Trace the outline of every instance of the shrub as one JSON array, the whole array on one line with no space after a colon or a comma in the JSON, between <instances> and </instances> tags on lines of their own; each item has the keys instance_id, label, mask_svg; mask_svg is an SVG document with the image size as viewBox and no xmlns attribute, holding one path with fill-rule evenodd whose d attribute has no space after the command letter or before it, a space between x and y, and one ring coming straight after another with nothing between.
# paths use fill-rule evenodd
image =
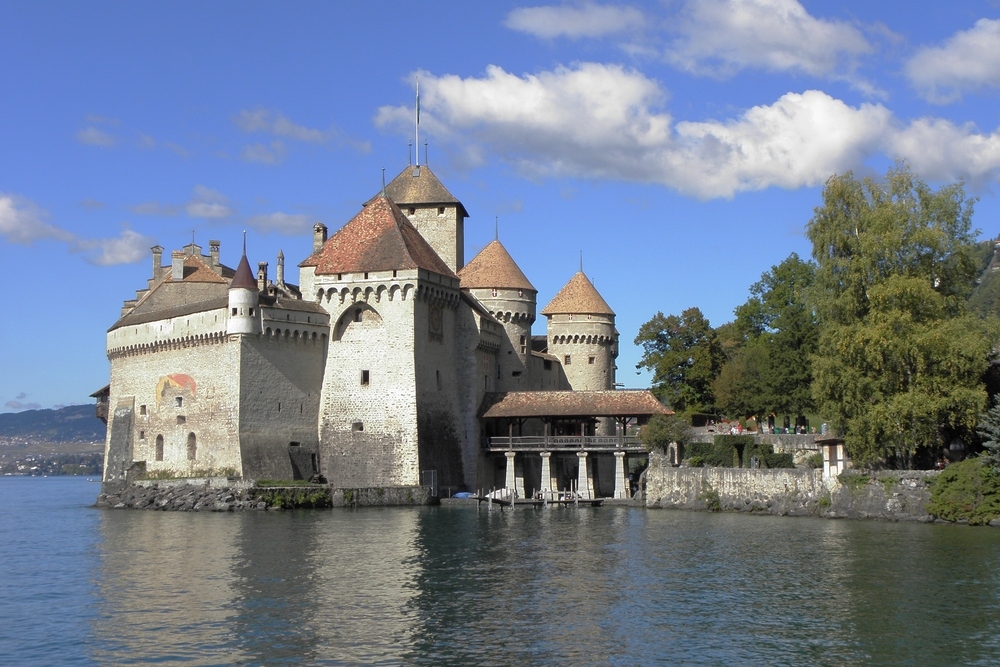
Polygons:
<instances>
[{"instance_id":1,"label":"shrub","mask_svg":"<svg viewBox=\"0 0 1000 667\"><path fill-rule=\"evenodd\" d=\"M690 430L686 423L675 415L655 415L641 428L639 437L648 451L657 450L666 453L672 443L684 443L690 436Z\"/></svg>"},{"instance_id":2,"label":"shrub","mask_svg":"<svg viewBox=\"0 0 1000 667\"><path fill-rule=\"evenodd\" d=\"M689 467L703 467L705 464L703 457L699 456L694 456L688 459L687 459Z\"/></svg>"},{"instance_id":3,"label":"shrub","mask_svg":"<svg viewBox=\"0 0 1000 667\"><path fill-rule=\"evenodd\" d=\"M702 488L702 492L700 496L706 503L706 507L709 511L716 512L720 512L722 508L720 496L717 490L714 489L706 484Z\"/></svg>"},{"instance_id":4,"label":"shrub","mask_svg":"<svg viewBox=\"0 0 1000 667\"><path fill-rule=\"evenodd\" d=\"M949 521L967 520L970 525L984 525L995 519L1000 518L1000 476L993 468L991 460L984 457L968 459L948 466L940 475L932 488L931 499L927 506L927 512Z\"/></svg>"},{"instance_id":5,"label":"shrub","mask_svg":"<svg viewBox=\"0 0 1000 667\"><path fill-rule=\"evenodd\" d=\"M807 467L815 469L823 467L823 457L821 453L816 453L811 455L805 460L805 464Z\"/></svg>"}]
</instances>

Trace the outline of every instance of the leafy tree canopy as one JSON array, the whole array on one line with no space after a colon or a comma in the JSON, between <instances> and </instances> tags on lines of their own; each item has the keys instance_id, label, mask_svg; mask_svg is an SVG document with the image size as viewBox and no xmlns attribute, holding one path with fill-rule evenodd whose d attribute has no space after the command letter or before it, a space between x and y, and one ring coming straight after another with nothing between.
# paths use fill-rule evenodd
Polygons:
<instances>
[{"instance_id":1,"label":"leafy tree canopy","mask_svg":"<svg viewBox=\"0 0 1000 667\"><path fill-rule=\"evenodd\" d=\"M647 424L642 427L639 437L648 451L658 450L662 452L668 451L669 446L674 443L683 444L690 438L690 429L686 422L675 415L654 415Z\"/></svg>"},{"instance_id":2,"label":"leafy tree canopy","mask_svg":"<svg viewBox=\"0 0 1000 667\"><path fill-rule=\"evenodd\" d=\"M749 300L735 310L736 318L732 325L742 345L728 351L727 360L713 386L718 405L728 414L749 416L776 413L801 414L814 406L810 387L812 379L811 355L815 352L818 338L818 326L816 316L808 297L815 281L815 264L801 259L793 252L789 257L763 274L760 281L751 286Z\"/></svg>"},{"instance_id":3,"label":"leafy tree canopy","mask_svg":"<svg viewBox=\"0 0 1000 667\"><path fill-rule=\"evenodd\" d=\"M821 412L835 423L856 463L884 462L907 467L918 448L942 446L952 437L968 437L987 401L982 379L998 332L996 320L982 320L967 313L965 300L971 290L977 271L971 222L973 201L966 198L960 183L934 191L899 164L881 182L871 178L859 180L850 173L829 179L824 189L823 202L806 228L817 264L814 302L822 324L817 353L813 358L813 393Z\"/></svg>"},{"instance_id":4,"label":"leafy tree canopy","mask_svg":"<svg viewBox=\"0 0 1000 667\"><path fill-rule=\"evenodd\" d=\"M677 315L664 316L660 311L649 321L642 325L634 342L643 348L643 356L636 368L645 368L653 372L653 391L660 399L665 401L677 412L689 416L696 413L712 411L714 404L711 385L723 362L723 354L716 334L699 308L690 308Z\"/></svg>"}]
</instances>

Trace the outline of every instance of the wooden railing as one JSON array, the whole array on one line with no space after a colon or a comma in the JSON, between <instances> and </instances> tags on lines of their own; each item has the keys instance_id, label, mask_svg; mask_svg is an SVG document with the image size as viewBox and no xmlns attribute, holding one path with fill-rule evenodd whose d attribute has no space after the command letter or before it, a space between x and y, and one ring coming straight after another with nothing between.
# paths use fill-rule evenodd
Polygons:
<instances>
[{"instance_id":1,"label":"wooden railing","mask_svg":"<svg viewBox=\"0 0 1000 667\"><path fill-rule=\"evenodd\" d=\"M486 447L493 449L515 450L520 449L527 449L543 451L564 449L587 450L593 449L608 450L618 449L637 450L645 449L643 445L637 436L501 436L489 438Z\"/></svg>"}]
</instances>

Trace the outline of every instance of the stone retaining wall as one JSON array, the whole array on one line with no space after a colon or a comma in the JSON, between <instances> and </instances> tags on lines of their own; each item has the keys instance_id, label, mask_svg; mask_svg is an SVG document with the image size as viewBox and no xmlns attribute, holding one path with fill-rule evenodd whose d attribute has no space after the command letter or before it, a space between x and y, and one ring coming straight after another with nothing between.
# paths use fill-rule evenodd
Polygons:
<instances>
[{"instance_id":1,"label":"stone retaining wall","mask_svg":"<svg viewBox=\"0 0 1000 667\"><path fill-rule=\"evenodd\" d=\"M863 518L899 521L932 522L936 518L926 512L925 507L930 498L930 486L938 473L934 471L885 471L863 474L848 472L843 478L846 484L835 478L824 479L820 469L771 469L757 470L726 468L683 468L670 466L662 455L652 454L646 476L646 507L651 508L739 511L795 516L820 516L830 518Z\"/></svg>"},{"instance_id":2,"label":"stone retaining wall","mask_svg":"<svg viewBox=\"0 0 1000 667\"><path fill-rule=\"evenodd\" d=\"M96 507L120 509L142 509L168 511L259 511L276 509L422 505L433 504L438 499L431 497L429 487L389 487L354 489L336 489L326 486L258 487L251 481L229 480L225 478L172 480L139 480L129 485L105 485L96 502Z\"/></svg>"}]
</instances>

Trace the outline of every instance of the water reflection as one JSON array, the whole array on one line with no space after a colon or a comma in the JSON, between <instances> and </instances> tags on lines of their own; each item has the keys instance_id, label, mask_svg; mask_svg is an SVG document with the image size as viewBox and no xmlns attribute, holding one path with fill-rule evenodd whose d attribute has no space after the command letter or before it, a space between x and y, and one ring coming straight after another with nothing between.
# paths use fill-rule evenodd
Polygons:
<instances>
[{"instance_id":1,"label":"water reflection","mask_svg":"<svg viewBox=\"0 0 1000 667\"><path fill-rule=\"evenodd\" d=\"M93 621L96 638L93 657L99 664L121 664L133 661L180 661L195 665L219 664L221 656L233 656L233 599L231 567L239 524L224 516L199 514L139 512L101 512L99 524L102 538L97 586L100 593L99 610Z\"/></svg>"},{"instance_id":2,"label":"water reflection","mask_svg":"<svg viewBox=\"0 0 1000 667\"><path fill-rule=\"evenodd\" d=\"M488 511L465 507L226 514L100 512L96 589L98 601L92 621L91 657L96 663L279 664L577 664L995 664L1000 652L995 628L1000 627L1000 531L924 526L606 508Z\"/></svg>"}]
</instances>

